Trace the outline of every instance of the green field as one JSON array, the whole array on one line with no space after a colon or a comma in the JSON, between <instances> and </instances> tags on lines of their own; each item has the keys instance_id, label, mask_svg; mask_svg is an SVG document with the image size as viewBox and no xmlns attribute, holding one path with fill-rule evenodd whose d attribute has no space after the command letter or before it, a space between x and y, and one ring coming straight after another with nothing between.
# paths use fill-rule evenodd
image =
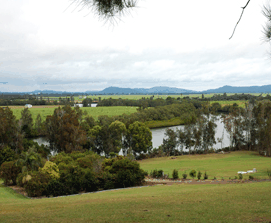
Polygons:
<instances>
[{"instance_id":1,"label":"green field","mask_svg":"<svg viewBox=\"0 0 271 223\"><path fill-rule=\"evenodd\" d=\"M195 185L185 184L179 185L175 184L170 186L165 185L117 190L64 197L37 199L29 199L17 194L11 189L3 186L0 181L0 222L226 222L271 222L271 182L246 183L230 184L213 184ZM182 171L193 169L200 170L206 170L212 175L221 176L234 175L237 170L246 170L255 167L260 171L255 175L263 178L265 169L271 166L270 158L260 157L252 152L234 152L229 154L221 155L216 154L206 155L177 157L177 159L163 158L140 161L140 164L143 169L161 168L170 170L173 168L177 168Z\"/></svg>"},{"instance_id":2,"label":"green field","mask_svg":"<svg viewBox=\"0 0 271 223\"><path fill-rule=\"evenodd\" d=\"M176 159L171 159L171 157L166 157L150 159L139 161L141 168L150 173L151 170L157 169L161 169L167 174L172 175L172 171L175 169L178 169L180 178L185 171L189 176L189 172L194 169L194 170L204 172L206 171L209 176L209 179L213 179L215 177L218 179L224 178L225 179L234 178L237 174L238 171L244 171L251 170L256 167L257 173L251 175L258 178L267 178L267 169L271 169L271 158L260 156L255 152L243 151L237 152L232 152L228 154L217 154L197 155L193 155L177 156ZM249 175L244 175L244 178L247 179Z\"/></svg>"},{"instance_id":3,"label":"green field","mask_svg":"<svg viewBox=\"0 0 271 223\"><path fill-rule=\"evenodd\" d=\"M228 105L233 105L234 103L238 104L239 107L245 108L245 103L246 105L247 101L238 100L236 101L210 101L210 104L217 103L219 103L222 107Z\"/></svg>"},{"instance_id":4,"label":"green field","mask_svg":"<svg viewBox=\"0 0 271 223\"><path fill-rule=\"evenodd\" d=\"M92 107L85 107L81 108L83 111L87 111L88 115L91 115L96 121L98 118L98 116L103 115L112 116L126 114L130 114L136 112L137 107L132 107L120 106L112 107L97 107L96 108ZM40 113L42 120L45 120L48 115L52 115L56 107L42 108L42 106L30 108L29 111L31 112L33 120L35 121L38 114ZM12 109L13 113L16 117L18 119L22 118L21 117L21 112L24 108L24 106L19 107L21 108L16 108Z\"/></svg>"}]
</instances>

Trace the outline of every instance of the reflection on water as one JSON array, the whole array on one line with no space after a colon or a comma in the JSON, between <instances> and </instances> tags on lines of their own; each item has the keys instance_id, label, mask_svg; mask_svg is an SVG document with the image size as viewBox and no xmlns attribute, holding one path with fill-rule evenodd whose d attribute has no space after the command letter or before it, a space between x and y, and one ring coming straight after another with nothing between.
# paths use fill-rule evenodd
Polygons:
<instances>
[{"instance_id":1,"label":"reflection on water","mask_svg":"<svg viewBox=\"0 0 271 223\"><path fill-rule=\"evenodd\" d=\"M156 129L151 129L152 135L152 140L153 148L158 148L163 142L163 138L165 138L165 135L164 135L167 128L160 128ZM215 139L220 138L222 137L224 126L221 119L219 119L215 122L217 125ZM222 147L226 147L230 145L229 135L224 129L224 138L222 144ZM33 141L38 142L39 145L43 144L49 146L49 142L43 137L39 137L41 138L34 139ZM178 129L184 129L184 126L174 126L169 128L175 131ZM217 142L212 148L219 149L221 148L221 143L219 143ZM122 151L120 151L120 155L124 154L122 152Z\"/></svg>"}]
</instances>

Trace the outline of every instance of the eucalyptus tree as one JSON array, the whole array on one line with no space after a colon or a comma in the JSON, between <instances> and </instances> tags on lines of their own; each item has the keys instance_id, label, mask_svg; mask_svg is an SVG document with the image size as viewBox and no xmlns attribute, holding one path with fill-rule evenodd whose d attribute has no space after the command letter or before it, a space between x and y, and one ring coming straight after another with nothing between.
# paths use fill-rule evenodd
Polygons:
<instances>
[{"instance_id":1,"label":"eucalyptus tree","mask_svg":"<svg viewBox=\"0 0 271 223\"><path fill-rule=\"evenodd\" d=\"M24 108L21 112L21 120L20 118L22 131L25 135L25 137L30 137L32 135L33 125L33 120L32 115L29 110L28 108Z\"/></svg>"},{"instance_id":2,"label":"eucalyptus tree","mask_svg":"<svg viewBox=\"0 0 271 223\"><path fill-rule=\"evenodd\" d=\"M178 141L177 134L174 130L167 128L165 132L166 139L165 137L163 140L163 144L162 144L164 152L165 152L167 156L174 155L175 155L175 151L177 144L178 146Z\"/></svg>"}]
</instances>

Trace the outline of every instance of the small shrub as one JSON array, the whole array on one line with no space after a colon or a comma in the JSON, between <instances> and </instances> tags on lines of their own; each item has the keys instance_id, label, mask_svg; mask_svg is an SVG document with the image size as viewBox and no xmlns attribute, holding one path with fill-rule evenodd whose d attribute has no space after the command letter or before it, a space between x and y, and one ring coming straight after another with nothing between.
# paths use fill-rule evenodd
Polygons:
<instances>
[{"instance_id":1,"label":"small shrub","mask_svg":"<svg viewBox=\"0 0 271 223\"><path fill-rule=\"evenodd\" d=\"M214 180L218 179L214 176L213 180Z\"/></svg>"},{"instance_id":2,"label":"small shrub","mask_svg":"<svg viewBox=\"0 0 271 223\"><path fill-rule=\"evenodd\" d=\"M207 180L208 178L208 176L205 170L204 176L204 180Z\"/></svg>"},{"instance_id":3,"label":"small shrub","mask_svg":"<svg viewBox=\"0 0 271 223\"><path fill-rule=\"evenodd\" d=\"M195 170L191 170L189 174L193 179L196 177L196 171Z\"/></svg>"},{"instance_id":4,"label":"small shrub","mask_svg":"<svg viewBox=\"0 0 271 223\"><path fill-rule=\"evenodd\" d=\"M269 169L268 168L267 173L268 177L271 178L271 170Z\"/></svg>"},{"instance_id":5,"label":"small shrub","mask_svg":"<svg viewBox=\"0 0 271 223\"><path fill-rule=\"evenodd\" d=\"M157 178L162 178L163 176L163 170L158 170L157 174Z\"/></svg>"},{"instance_id":6,"label":"small shrub","mask_svg":"<svg viewBox=\"0 0 271 223\"><path fill-rule=\"evenodd\" d=\"M158 173L157 169L154 170L150 172L150 176L153 178L156 178L157 177L157 173Z\"/></svg>"},{"instance_id":7,"label":"small shrub","mask_svg":"<svg viewBox=\"0 0 271 223\"><path fill-rule=\"evenodd\" d=\"M202 175L203 174L199 171L197 175L198 180L200 180Z\"/></svg>"},{"instance_id":8,"label":"small shrub","mask_svg":"<svg viewBox=\"0 0 271 223\"><path fill-rule=\"evenodd\" d=\"M238 177L236 175L234 179L238 179Z\"/></svg>"},{"instance_id":9,"label":"small shrub","mask_svg":"<svg viewBox=\"0 0 271 223\"><path fill-rule=\"evenodd\" d=\"M187 179L187 175L188 176L186 173L182 174L183 178L183 179Z\"/></svg>"},{"instance_id":10,"label":"small shrub","mask_svg":"<svg viewBox=\"0 0 271 223\"><path fill-rule=\"evenodd\" d=\"M174 169L172 175L174 180L178 179L179 178L178 174L178 170Z\"/></svg>"},{"instance_id":11,"label":"small shrub","mask_svg":"<svg viewBox=\"0 0 271 223\"><path fill-rule=\"evenodd\" d=\"M238 175L239 180L242 180L243 179L243 175L241 173L239 174Z\"/></svg>"},{"instance_id":12,"label":"small shrub","mask_svg":"<svg viewBox=\"0 0 271 223\"><path fill-rule=\"evenodd\" d=\"M251 175L249 175L249 180L254 180L254 177Z\"/></svg>"}]
</instances>

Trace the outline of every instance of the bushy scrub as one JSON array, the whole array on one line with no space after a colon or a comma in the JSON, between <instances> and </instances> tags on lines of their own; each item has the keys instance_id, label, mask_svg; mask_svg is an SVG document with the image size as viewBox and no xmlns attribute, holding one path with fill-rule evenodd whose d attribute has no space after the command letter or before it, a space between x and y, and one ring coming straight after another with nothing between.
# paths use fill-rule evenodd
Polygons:
<instances>
[{"instance_id":1,"label":"bushy scrub","mask_svg":"<svg viewBox=\"0 0 271 223\"><path fill-rule=\"evenodd\" d=\"M244 179L243 178L243 175L242 174L238 174L239 181L240 180Z\"/></svg>"},{"instance_id":2,"label":"bushy scrub","mask_svg":"<svg viewBox=\"0 0 271 223\"><path fill-rule=\"evenodd\" d=\"M174 169L172 174L173 178L174 180L175 178L175 180L179 178L178 171L179 170Z\"/></svg>"},{"instance_id":3,"label":"bushy scrub","mask_svg":"<svg viewBox=\"0 0 271 223\"><path fill-rule=\"evenodd\" d=\"M16 184L21 187L25 187L24 186L31 178L31 174L30 176L28 172L23 172L25 173L21 173L17 176L16 180Z\"/></svg>"},{"instance_id":4,"label":"bushy scrub","mask_svg":"<svg viewBox=\"0 0 271 223\"><path fill-rule=\"evenodd\" d=\"M254 180L254 177L251 175L249 175L249 180Z\"/></svg>"},{"instance_id":5,"label":"bushy scrub","mask_svg":"<svg viewBox=\"0 0 271 223\"><path fill-rule=\"evenodd\" d=\"M0 165L1 167L2 163L12 161L15 159L15 155L16 156L14 151L8 146L1 147L0 145Z\"/></svg>"},{"instance_id":6,"label":"bushy scrub","mask_svg":"<svg viewBox=\"0 0 271 223\"><path fill-rule=\"evenodd\" d=\"M63 152L60 153L50 159L50 161L51 161L57 164L58 166L60 163L64 163L67 164L72 162L73 160L69 155Z\"/></svg>"},{"instance_id":7,"label":"bushy scrub","mask_svg":"<svg viewBox=\"0 0 271 223\"><path fill-rule=\"evenodd\" d=\"M28 195L28 196L33 197L42 196L46 190L48 184L50 180L50 176L47 174L37 171L33 171L28 174L32 177L31 178L29 181L28 180L24 186L25 189Z\"/></svg>"},{"instance_id":8,"label":"bushy scrub","mask_svg":"<svg viewBox=\"0 0 271 223\"><path fill-rule=\"evenodd\" d=\"M115 186L118 187L128 187L133 186L142 185L143 182L145 177L145 173L142 169L141 170L139 165L136 161L132 161L126 158L119 159L114 158L111 166L110 167L108 172L114 175L115 177Z\"/></svg>"},{"instance_id":9,"label":"bushy scrub","mask_svg":"<svg viewBox=\"0 0 271 223\"><path fill-rule=\"evenodd\" d=\"M182 173L183 179L187 179L187 174L185 172L183 175Z\"/></svg>"},{"instance_id":10,"label":"bushy scrub","mask_svg":"<svg viewBox=\"0 0 271 223\"><path fill-rule=\"evenodd\" d=\"M163 170L159 169L161 170L154 169L156 170L154 170L150 172L150 176L153 178L162 178L163 176Z\"/></svg>"},{"instance_id":11,"label":"bushy scrub","mask_svg":"<svg viewBox=\"0 0 271 223\"><path fill-rule=\"evenodd\" d=\"M191 170L189 174L191 178L192 176L193 180L196 176L196 171L195 170Z\"/></svg>"},{"instance_id":12,"label":"bushy scrub","mask_svg":"<svg viewBox=\"0 0 271 223\"><path fill-rule=\"evenodd\" d=\"M58 167L55 163L48 161L47 161L44 166L44 167L39 169L39 171L47 174L52 178L54 178L58 179L60 177L59 173L59 169Z\"/></svg>"},{"instance_id":13,"label":"bushy scrub","mask_svg":"<svg viewBox=\"0 0 271 223\"><path fill-rule=\"evenodd\" d=\"M21 171L21 167L16 165L15 162L16 161L8 161L10 162L6 162L2 163L2 164L0 168L0 179L1 177L4 181L4 184L7 185L11 183L12 184L16 184L16 179L19 174Z\"/></svg>"}]
</instances>

